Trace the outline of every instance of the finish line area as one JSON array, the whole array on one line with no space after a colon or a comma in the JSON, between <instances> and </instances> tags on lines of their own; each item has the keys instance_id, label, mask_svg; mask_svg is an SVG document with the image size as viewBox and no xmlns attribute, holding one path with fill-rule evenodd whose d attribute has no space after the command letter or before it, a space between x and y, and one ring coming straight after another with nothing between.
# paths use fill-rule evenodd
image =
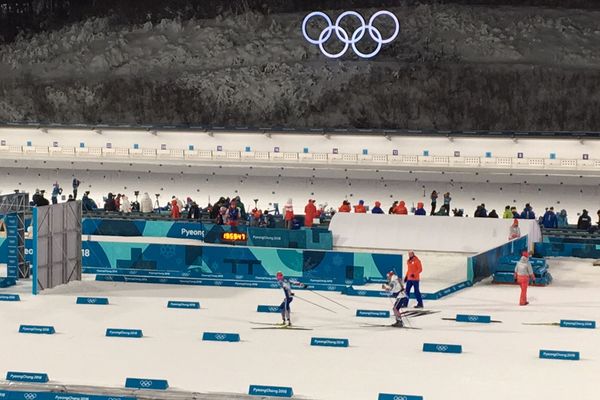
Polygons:
<instances>
[{"instance_id":1,"label":"finish line area","mask_svg":"<svg viewBox=\"0 0 600 400\"><path fill-rule=\"evenodd\" d=\"M146 377L169 380L169 390L163 394L152 391L154 398L168 395L169 391L199 392L213 399L224 398L216 393L248 393L249 386L256 384L293 387L296 397L308 399L375 399L379 393L416 393L427 399L443 398L450 392L459 392L466 398L504 399L509 396L537 399L565 396L588 399L589 386L599 371L600 340L595 330L523 325L527 323L545 323L567 319L600 320L600 270L591 266L592 260L550 259L556 284L530 288L530 307L516 307L518 292L516 287L491 285L488 280L437 301L425 303L426 308L440 313L409 319L410 326L421 329L397 329L362 326L367 324L390 323L388 319L356 318L356 309L390 310L389 299L347 296L333 292L321 292L348 309L325 300L316 293L297 291L299 297L329 307L334 313L297 299L292 304L293 325L313 330L254 329L261 323L280 322L278 313L256 313L259 304L278 305L282 294L277 290L175 285L153 285L94 281L92 276L32 296L28 281L20 280L17 286L1 290L0 294L17 293L21 299L17 302L0 302L0 337L6 344L0 362L0 371L26 371L47 373L51 384L122 388L127 377ZM538 358L539 349L567 349L581 353L581 362L543 360ZM441 318L453 318L457 314L486 314L503 323L489 324L463 324ZM462 345L462 354L435 354L421 351L424 343L452 343ZM346 338L350 345L345 348L326 348L310 345L313 337ZM238 333L241 341L234 343L202 341L204 332ZM55 335L35 335L18 333L21 324L52 326L57 330ZM143 338L105 337L106 328L143 330ZM75 304L78 296L108 297L109 306ZM200 302L200 309L171 309L166 304L174 300ZM390 366L390 359L414 372L408 380L404 370ZM511 384L494 387L500 377ZM543 376L544 384L530 384ZM526 367L536 375L520 373Z\"/></svg>"}]
</instances>

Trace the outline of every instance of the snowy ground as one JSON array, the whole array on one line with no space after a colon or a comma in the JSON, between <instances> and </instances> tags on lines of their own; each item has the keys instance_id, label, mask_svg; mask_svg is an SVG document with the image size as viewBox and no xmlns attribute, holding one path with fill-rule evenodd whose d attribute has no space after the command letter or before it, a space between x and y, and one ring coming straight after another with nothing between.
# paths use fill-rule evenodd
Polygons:
<instances>
[{"instance_id":1,"label":"snowy ground","mask_svg":"<svg viewBox=\"0 0 600 400\"><path fill-rule=\"evenodd\" d=\"M256 314L256 304L277 304L280 300L280 291L270 290L83 282L49 291L35 298L25 294L21 303L0 302L0 337L4 345L0 362L0 374L7 370L47 372L54 382L108 386L122 386L126 376L166 378L174 388L207 392L246 392L250 384L292 386L297 395L315 399L375 399L379 392L423 395L427 399L545 399L568 398L589 400L597 398L597 377L600 372L600 339L596 331L540 326L523 326L522 322L552 322L568 318L600 321L600 268L592 266L591 260L550 260L554 281L551 286L530 288L530 307L517 307L518 291L516 287L481 284L426 306L442 313L413 319L412 324L423 330L399 330L384 328L361 328L361 323L379 320L354 318L354 309L388 309L387 299L355 298L325 293L353 310L346 310L310 292L298 292L300 296L334 309L337 313L333 314L297 299L293 304L295 324L315 329L307 331L253 330L250 321L278 322L277 314ZM458 313L490 314L503 324L471 325L440 320ZM541 349L581 351L582 360L577 362L540 360L537 352ZM464 352L460 355L422 353L423 342L462 343ZM240 332L242 343L201 342L202 331ZM146 336L140 340L103 337L106 327L143 329ZM53 336L17 334L20 323L54 325L58 333ZM350 348L322 348L308 346L312 336L350 339ZM108 296L112 300L109 307L75 305L75 295ZM203 308L199 310L170 310L165 307L169 299L199 300ZM24 285L1 292L26 291Z\"/></svg>"}]
</instances>

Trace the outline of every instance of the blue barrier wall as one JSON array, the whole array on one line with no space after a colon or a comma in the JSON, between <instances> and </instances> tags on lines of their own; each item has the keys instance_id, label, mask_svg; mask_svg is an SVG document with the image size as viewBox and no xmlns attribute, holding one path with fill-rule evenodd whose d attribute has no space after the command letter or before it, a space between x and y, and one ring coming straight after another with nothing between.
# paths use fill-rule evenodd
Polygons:
<instances>
[{"instance_id":1,"label":"blue barrier wall","mask_svg":"<svg viewBox=\"0 0 600 400\"><path fill-rule=\"evenodd\" d=\"M282 271L285 275L318 284L361 285L370 280L379 281L383 280L389 270L402 271L402 256L395 254L385 254L295 249L284 249L219 245L205 245L200 242L196 245L154 244L117 242L82 241L82 265L85 273L112 274L190 278L227 279L245 279L250 280L261 278L272 281L277 271ZM8 259L8 241L4 238L0 238L0 262L6 263ZM32 263L32 240L28 239L26 243L26 259Z\"/></svg>"},{"instance_id":2,"label":"blue barrier wall","mask_svg":"<svg viewBox=\"0 0 600 400\"><path fill-rule=\"evenodd\" d=\"M534 252L537 257L567 257L590 258L596 259L600 258L600 244L597 244L592 241L573 241L573 239L565 240L561 240L558 238L552 238L555 239L549 242L535 243L534 248Z\"/></svg>"},{"instance_id":3,"label":"blue barrier wall","mask_svg":"<svg viewBox=\"0 0 600 400\"><path fill-rule=\"evenodd\" d=\"M527 250L528 244L528 238L526 234L525 236L484 252L468 258L468 280L473 283L478 282L492 275L499 264L502 257L519 254L523 251Z\"/></svg>"},{"instance_id":4,"label":"blue barrier wall","mask_svg":"<svg viewBox=\"0 0 600 400\"><path fill-rule=\"evenodd\" d=\"M98 219L84 218L82 222L82 235L132 236L161 237L201 240L208 243L233 244L232 240L223 240L223 232L234 232L246 234L245 240L235 242L236 244L265 247L331 250L333 246L332 233L325 229L319 228L292 230L273 228L262 228L242 226L235 227L197 222L179 221L167 221L104 219Z\"/></svg>"},{"instance_id":5,"label":"blue barrier wall","mask_svg":"<svg viewBox=\"0 0 600 400\"><path fill-rule=\"evenodd\" d=\"M402 255L292 249L281 249L239 246L213 245L182 245L84 241L82 247L84 272L93 273L105 273L105 269L168 272L162 276L179 276L205 278L253 279L257 277L274 277L277 271L281 271L288 276L314 280L323 280L323 284L359 284L371 279L381 280L390 269L400 270L402 263Z\"/></svg>"}]
</instances>

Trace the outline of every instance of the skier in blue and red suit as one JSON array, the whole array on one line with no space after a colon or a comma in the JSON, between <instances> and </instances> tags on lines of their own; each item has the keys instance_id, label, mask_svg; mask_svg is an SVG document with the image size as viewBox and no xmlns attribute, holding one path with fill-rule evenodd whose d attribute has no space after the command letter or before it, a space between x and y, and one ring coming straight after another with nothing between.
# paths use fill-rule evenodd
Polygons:
<instances>
[{"instance_id":1,"label":"skier in blue and red suit","mask_svg":"<svg viewBox=\"0 0 600 400\"><path fill-rule=\"evenodd\" d=\"M291 326L291 315L290 304L293 300L294 293L292 291L292 285L298 286L304 288L308 286L298 281L293 280L285 279L282 272L277 272L276 276L279 284L282 289L283 289L285 297L279 308L281 311L282 321L283 319L282 325Z\"/></svg>"}]
</instances>

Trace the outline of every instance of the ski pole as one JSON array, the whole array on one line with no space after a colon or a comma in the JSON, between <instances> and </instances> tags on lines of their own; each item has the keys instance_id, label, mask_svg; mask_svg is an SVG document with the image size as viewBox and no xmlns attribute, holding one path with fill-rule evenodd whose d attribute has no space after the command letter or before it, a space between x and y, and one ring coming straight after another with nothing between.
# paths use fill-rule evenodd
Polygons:
<instances>
[{"instance_id":1,"label":"ski pole","mask_svg":"<svg viewBox=\"0 0 600 400\"><path fill-rule=\"evenodd\" d=\"M346 309L350 309L350 308L328 297L310 289L306 289L309 291L325 299L342 307Z\"/></svg>"},{"instance_id":2,"label":"ski pole","mask_svg":"<svg viewBox=\"0 0 600 400\"><path fill-rule=\"evenodd\" d=\"M299 295L295 295L293 296L297 298L300 300L304 301L313 305L321 308L331 312L333 313L337 313L336 312L330 309L320 305L308 300L298 296Z\"/></svg>"}]
</instances>

